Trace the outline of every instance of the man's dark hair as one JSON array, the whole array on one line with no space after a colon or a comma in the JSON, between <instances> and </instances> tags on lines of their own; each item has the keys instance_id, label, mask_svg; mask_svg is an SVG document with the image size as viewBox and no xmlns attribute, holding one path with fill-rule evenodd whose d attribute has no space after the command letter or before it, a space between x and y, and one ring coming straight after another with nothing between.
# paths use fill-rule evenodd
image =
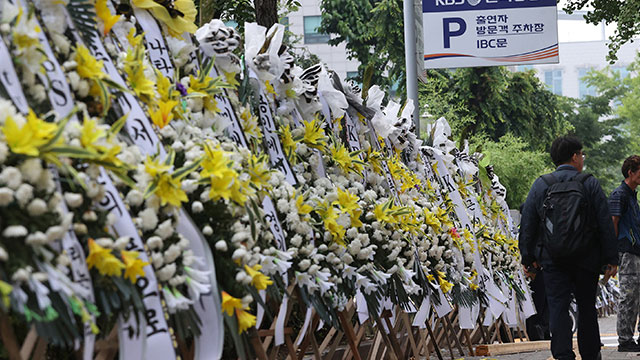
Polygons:
<instances>
[{"instance_id":1,"label":"man's dark hair","mask_svg":"<svg viewBox=\"0 0 640 360\"><path fill-rule=\"evenodd\" d=\"M556 166L569 162L572 156L582 150L583 146L581 142L577 137L573 136L563 136L554 140L551 146L550 153L551 157L553 161Z\"/></svg>"},{"instance_id":2,"label":"man's dark hair","mask_svg":"<svg viewBox=\"0 0 640 360\"><path fill-rule=\"evenodd\" d=\"M632 155L625 159L623 163L622 168L621 170L624 177L627 178L629 177L629 172L636 172L640 167L640 156L636 155Z\"/></svg>"}]
</instances>

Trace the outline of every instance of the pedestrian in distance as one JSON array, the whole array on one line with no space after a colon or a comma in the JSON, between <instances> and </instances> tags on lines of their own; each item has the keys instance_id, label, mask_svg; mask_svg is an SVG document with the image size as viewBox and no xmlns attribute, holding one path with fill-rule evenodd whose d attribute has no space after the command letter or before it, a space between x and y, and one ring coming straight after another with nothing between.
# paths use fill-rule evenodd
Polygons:
<instances>
[{"instance_id":1,"label":"pedestrian in distance","mask_svg":"<svg viewBox=\"0 0 640 360\"><path fill-rule=\"evenodd\" d=\"M619 276L620 292L620 298L617 317L618 352L640 352L640 346L633 338L639 311L640 301L640 209L638 205L636 189L640 183L640 156L633 155L624 160L621 171L625 178L622 182L611 194L609 198L609 205L614 226L618 241L618 247L620 266Z\"/></svg>"},{"instance_id":2,"label":"pedestrian in distance","mask_svg":"<svg viewBox=\"0 0 640 360\"><path fill-rule=\"evenodd\" d=\"M564 360L577 358L572 348L572 324L568 309L574 294L578 308L578 349L583 360L601 359L600 349L601 345L597 315L595 304L599 274L604 271L606 276L613 276L617 273L618 258L615 235L607 200L598 180L589 174L582 173L585 159L582 143L576 137L562 136L551 144L550 155L557 168L554 172L542 176L533 183L523 208L519 240L519 247L526 276L531 276L538 271L543 271L549 311L549 329L551 333L551 351L554 358Z\"/></svg>"}]
</instances>

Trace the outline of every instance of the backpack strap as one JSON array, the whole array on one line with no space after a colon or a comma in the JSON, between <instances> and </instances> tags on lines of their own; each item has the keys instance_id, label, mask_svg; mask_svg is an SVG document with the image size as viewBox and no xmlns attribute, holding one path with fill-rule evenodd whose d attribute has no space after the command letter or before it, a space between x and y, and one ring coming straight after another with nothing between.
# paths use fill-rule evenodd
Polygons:
<instances>
[{"instance_id":1,"label":"backpack strap","mask_svg":"<svg viewBox=\"0 0 640 360\"><path fill-rule=\"evenodd\" d=\"M579 173L579 174L575 176L573 180L581 183L584 184L589 177L593 176L592 174L588 173Z\"/></svg>"},{"instance_id":2,"label":"backpack strap","mask_svg":"<svg viewBox=\"0 0 640 360\"><path fill-rule=\"evenodd\" d=\"M546 186L550 186L554 184L559 182L559 180L551 173L550 173L540 176L540 178L548 185Z\"/></svg>"}]
</instances>

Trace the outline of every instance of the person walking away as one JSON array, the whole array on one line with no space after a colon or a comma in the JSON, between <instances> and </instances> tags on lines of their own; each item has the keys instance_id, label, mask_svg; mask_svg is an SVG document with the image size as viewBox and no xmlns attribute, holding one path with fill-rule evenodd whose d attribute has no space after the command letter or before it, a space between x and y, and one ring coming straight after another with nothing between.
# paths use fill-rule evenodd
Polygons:
<instances>
[{"instance_id":1,"label":"person walking away","mask_svg":"<svg viewBox=\"0 0 640 360\"><path fill-rule=\"evenodd\" d=\"M633 338L637 320L640 302L640 209L638 205L636 188L640 183L640 156L633 155L624 160L621 171L625 178L622 182L611 194L609 198L609 205L615 232L617 236L620 265L619 277L620 291L620 298L617 317L618 352L640 352L640 346Z\"/></svg>"},{"instance_id":2,"label":"person walking away","mask_svg":"<svg viewBox=\"0 0 640 360\"><path fill-rule=\"evenodd\" d=\"M597 179L589 174L582 174L585 158L582 143L576 137L562 136L553 141L550 151L551 158L557 167L554 172L542 176L533 183L524 205L519 238L519 247L526 276L531 276L537 271L543 271L549 311L549 327L551 334L551 351L554 358L564 360L577 358L572 348L572 323L568 314L573 292L578 306L578 349L583 360L601 360L600 349L601 345L595 304L599 273L604 270L606 276L614 276L617 270L618 260L615 235L606 197Z\"/></svg>"}]
</instances>

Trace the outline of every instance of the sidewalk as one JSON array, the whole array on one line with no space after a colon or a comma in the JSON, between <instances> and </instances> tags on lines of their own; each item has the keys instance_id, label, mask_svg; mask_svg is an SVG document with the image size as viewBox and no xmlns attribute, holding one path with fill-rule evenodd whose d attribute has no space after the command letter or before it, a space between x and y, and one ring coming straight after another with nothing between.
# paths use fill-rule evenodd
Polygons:
<instances>
[{"instance_id":1,"label":"sidewalk","mask_svg":"<svg viewBox=\"0 0 640 360\"><path fill-rule=\"evenodd\" d=\"M636 359L640 360L640 353L623 353L617 352L616 317L615 315L604 318L600 318L599 320L601 339L605 346L602 350L602 360L617 360ZM482 360L486 359L507 360L553 360L550 350L545 351L531 352L509 355L501 355L481 357L464 357L463 360ZM576 348L577 359L581 359Z\"/></svg>"}]
</instances>

